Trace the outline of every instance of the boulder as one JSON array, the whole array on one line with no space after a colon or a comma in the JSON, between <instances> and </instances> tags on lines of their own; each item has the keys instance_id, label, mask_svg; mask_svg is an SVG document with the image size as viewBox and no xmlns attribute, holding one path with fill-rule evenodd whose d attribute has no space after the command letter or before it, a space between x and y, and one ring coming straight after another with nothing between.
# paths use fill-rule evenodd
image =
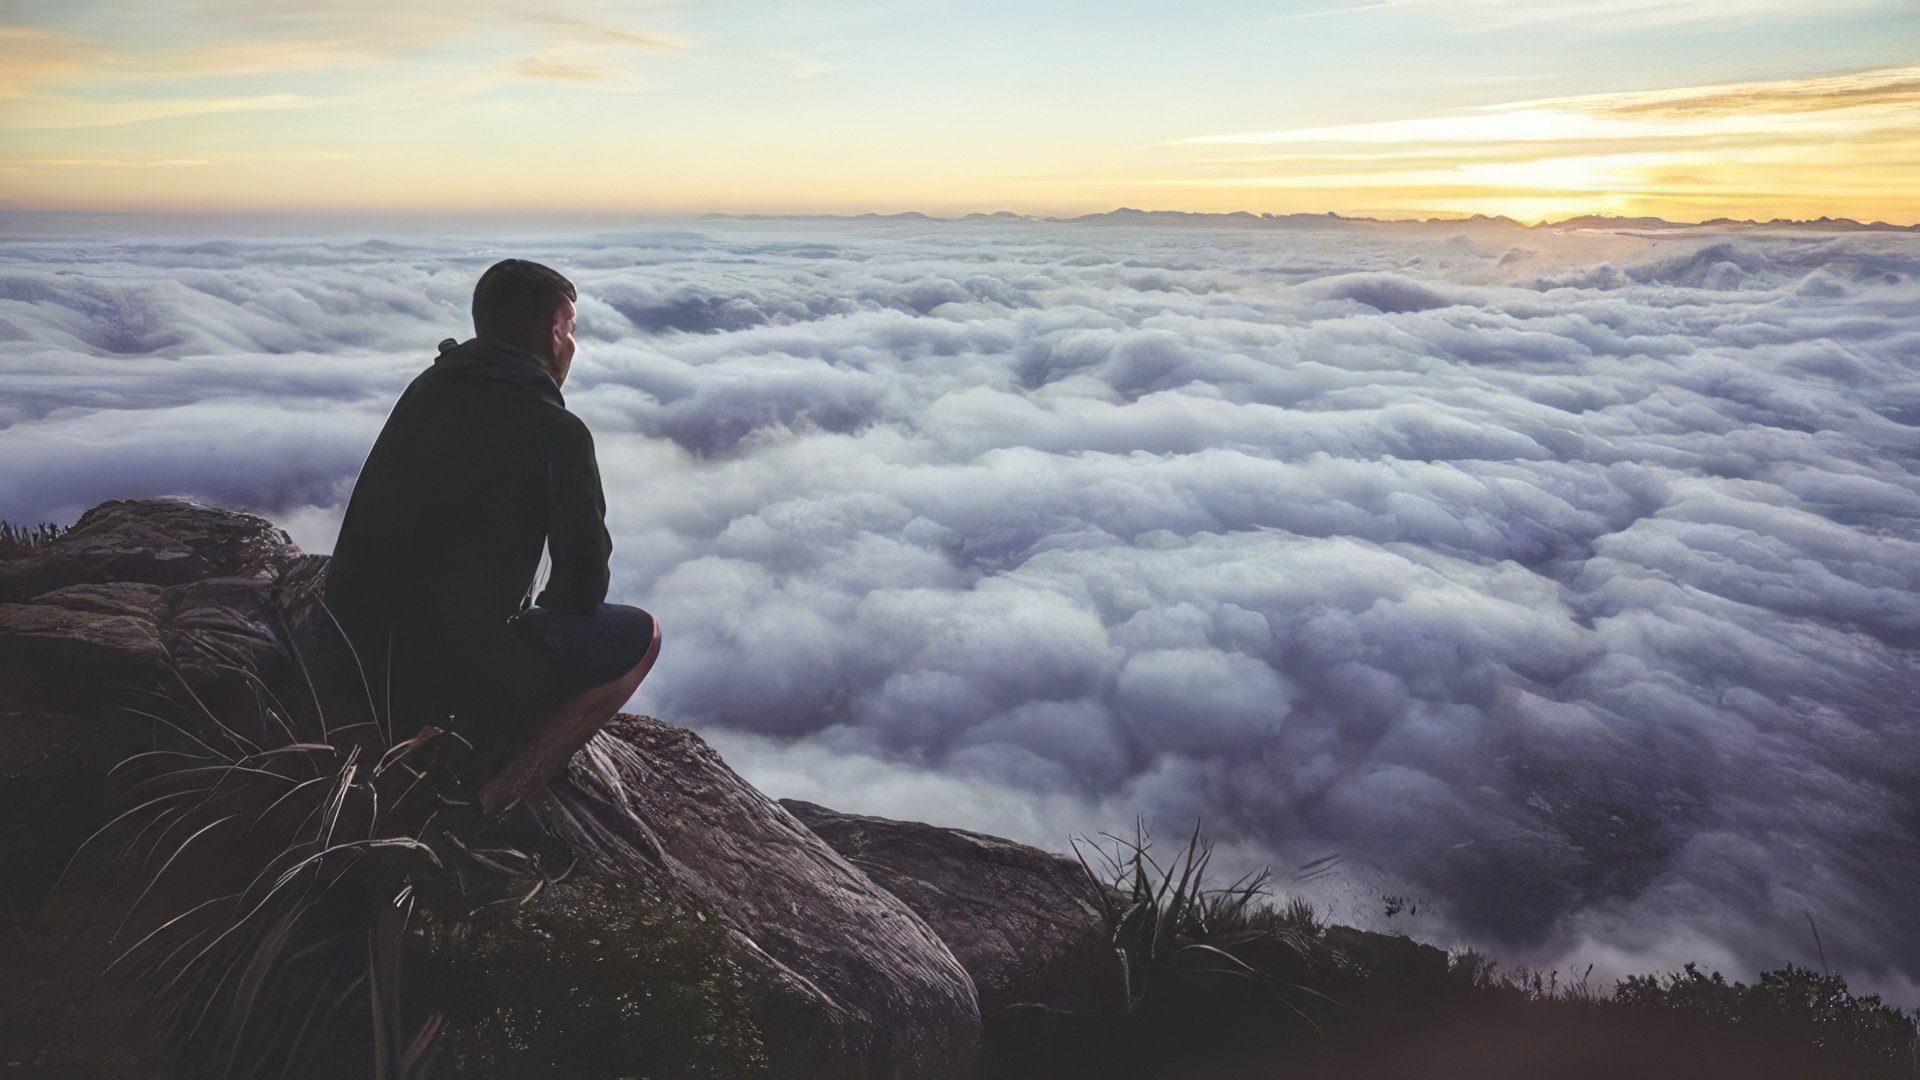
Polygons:
<instances>
[{"instance_id":1,"label":"boulder","mask_svg":"<svg viewBox=\"0 0 1920 1080\"><path fill-rule=\"evenodd\" d=\"M622 867L653 868L720 920L768 982L762 1021L773 1061L813 1061L792 1076L971 1077L980 1034L979 1009L969 975L926 921L784 809L735 774L697 734L651 718L621 714L574 757L566 774L533 807L542 819L598 856L595 873L618 873Z\"/></svg>"},{"instance_id":2,"label":"boulder","mask_svg":"<svg viewBox=\"0 0 1920 1080\"><path fill-rule=\"evenodd\" d=\"M152 613L110 614L53 604L0 602L0 711L17 711L33 707L70 706L123 697L128 687L156 685L163 680L168 658Z\"/></svg>"},{"instance_id":3,"label":"boulder","mask_svg":"<svg viewBox=\"0 0 1920 1080\"><path fill-rule=\"evenodd\" d=\"M87 510L73 526L32 557L0 562L0 600L26 600L68 585L134 582L165 586L225 575L248 575L300 554L288 535L265 518L176 499L113 500Z\"/></svg>"},{"instance_id":4,"label":"boulder","mask_svg":"<svg viewBox=\"0 0 1920 1080\"><path fill-rule=\"evenodd\" d=\"M75 861L80 844L111 815L110 770L129 755L152 747L154 722L129 710L152 710L160 695L179 684L178 632L170 633L163 603L167 588L213 576L255 574L299 555L285 533L262 518L165 499L110 502L94 508L48 545L0 562L0 866L0 918L10 941L0 963L0 1060L72 1078L158 1076L161 1068L144 1031L132 1023L101 1024L100 1015L127 1016L139 1001L134 987L122 978L98 978L117 950L109 932L128 903L123 879L97 849Z\"/></svg>"},{"instance_id":5,"label":"boulder","mask_svg":"<svg viewBox=\"0 0 1920 1080\"><path fill-rule=\"evenodd\" d=\"M1013 1004L1035 1004L1082 1013L1120 1008L1121 978L1091 884L1077 860L1001 838L966 830L840 812L812 803L787 798L780 803L854 865L917 912L947 943L974 981L984 1016Z\"/></svg>"},{"instance_id":6,"label":"boulder","mask_svg":"<svg viewBox=\"0 0 1920 1080\"><path fill-rule=\"evenodd\" d=\"M127 616L151 620L162 590L160 586L141 582L79 583L54 589L32 598L35 604L97 614Z\"/></svg>"}]
</instances>

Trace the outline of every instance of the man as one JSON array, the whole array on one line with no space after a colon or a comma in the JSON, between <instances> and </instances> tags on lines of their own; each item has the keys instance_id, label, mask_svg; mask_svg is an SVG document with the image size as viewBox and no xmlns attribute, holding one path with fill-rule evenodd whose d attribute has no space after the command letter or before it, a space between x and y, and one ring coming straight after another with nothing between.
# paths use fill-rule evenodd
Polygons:
<instances>
[{"instance_id":1,"label":"man","mask_svg":"<svg viewBox=\"0 0 1920 1080\"><path fill-rule=\"evenodd\" d=\"M330 563L324 598L353 645L392 731L402 738L426 725L453 730L474 745L492 781L481 792L487 813L540 789L633 692L656 658L660 639L654 619L639 608L606 604L611 546L593 443L585 424L566 409L561 390L573 360L576 289L563 275L541 264L507 258L488 269L475 287L472 306L475 338L441 343L439 357L404 390L360 471ZM550 578L537 597L531 595L543 544L550 554Z\"/></svg>"}]
</instances>

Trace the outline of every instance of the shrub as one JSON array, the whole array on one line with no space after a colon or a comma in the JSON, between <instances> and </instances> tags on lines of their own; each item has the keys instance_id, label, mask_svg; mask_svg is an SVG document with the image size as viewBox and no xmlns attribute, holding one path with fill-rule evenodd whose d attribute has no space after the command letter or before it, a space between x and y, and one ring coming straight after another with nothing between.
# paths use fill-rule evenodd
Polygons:
<instances>
[{"instance_id":1,"label":"shrub","mask_svg":"<svg viewBox=\"0 0 1920 1080\"><path fill-rule=\"evenodd\" d=\"M418 927L427 960L421 989L449 1018L436 1060L454 1076L514 1077L520 1080L611 1080L639 1076L675 1077L681 1080L747 1080L764 1075L768 1064L747 979L718 921L654 898L632 883L597 879L549 884L531 904L510 899L464 911L444 911L441 904L428 904Z\"/></svg>"},{"instance_id":2,"label":"shrub","mask_svg":"<svg viewBox=\"0 0 1920 1080\"><path fill-rule=\"evenodd\" d=\"M1909 1077L1920 1075L1920 1031L1915 1027L1918 1016L1884 1004L1878 995L1855 996L1842 976L1793 966L1762 973L1754 985L1727 981L1718 971L1707 975L1690 962L1678 973L1627 977L1617 985L1612 1001L1627 1008L1672 1012L1830 1053L1835 1060L1851 1060L1860 1076Z\"/></svg>"}]
</instances>

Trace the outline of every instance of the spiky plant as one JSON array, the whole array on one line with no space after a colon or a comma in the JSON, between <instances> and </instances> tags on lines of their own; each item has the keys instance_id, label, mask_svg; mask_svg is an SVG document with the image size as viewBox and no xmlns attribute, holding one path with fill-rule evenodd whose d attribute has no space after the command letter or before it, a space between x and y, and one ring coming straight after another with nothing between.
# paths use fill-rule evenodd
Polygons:
<instances>
[{"instance_id":1,"label":"spiky plant","mask_svg":"<svg viewBox=\"0 0 1920 1080\"><path fill-rule=\"evenodd\" d=\"M1280 976L1250 956L1261 955L1271 962L1277 949L1291 971L1312 971L1325 965L1318 946L1308 929L1270 918L1271 868L1247 874L1225 887L1209 887L1206 879L1214 844L1201 838L1199 823L1185 844L1164 866L1151 854L1152 840L1138 819L1133 839L1102 833L1114 845L1111 851L1081 836L1070 839L1075 855L1099 898L1121 974L1127 1011L1137 1012L1155 995L1178 994L1188 980L1238 980L1317 1032L1320 1025L1307 1009L1334 1003L1327 995L1298 980ZM1097 872L1081 848L1082 842L1092 848L1102 867Z\"/></svg>"},{"instance_id":2,"label":"spiky plant","mask_svg":"<svg viewBox=\"0 0 1920 1080\"><path fill-rule=\"evenodd\" d=\"M459 755L458 738L426 726L403 738L377 710L362 722L332 726L317 690L304 726L255 676L234 669L257 690L260 713L244 725L209 708L185 676L151 708L128 708L154 724L156 746L114 767L128 807L93 836L115 841L118 857L138 867L139 893L113 934L117 966L131 970L148 990L144 1018L167 1049L175 1075L198 1078L371 1076L379 1080L414 1080L425 1075L441 1018L404 1007L407 923L422 890L464 891L474 874L538 879L537 861L517 851L473 851L448 826L474 814L449 766Z\"/></svg>"},{"instance_id":3,"label":"spiky plant","mask_svg":"<svg viewBox=\"0 0 1920 1080\"><path fill-rule=\"evenodd\" d=\"M1321 933L1325 927L1325 922L1312 903L1303 897L1296 896L1287 898L1284 904L1271 909L1273 921L1279 926L1292 929L1311 936Z\"/></svg>"}]
</instances>

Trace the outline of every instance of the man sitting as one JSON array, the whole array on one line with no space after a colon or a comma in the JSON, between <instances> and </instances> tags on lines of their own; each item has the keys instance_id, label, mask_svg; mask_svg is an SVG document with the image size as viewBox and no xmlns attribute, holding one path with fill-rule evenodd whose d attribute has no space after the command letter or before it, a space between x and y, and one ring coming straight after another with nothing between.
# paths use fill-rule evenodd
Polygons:
<instances>
[{"instance_id":1,"label":"man sitting","mask_svg":"<svg viewBox=\"0 0 1920 1080\"><path fill-rule=\"evenodd\" d=\"M452 730L474 744L490 780L479 801L488 814L541 789L627 700L653 664L660 644L659 628L647 611L606 603L611 545L593 442L585 423L567 410L561 392L575 352L575 286L562 275L538 263L508 258L487 269L473 291L474 338L442 341L438 358L409 384L395 405L358 476L328 570L325 599L352 643L392 732L409 733L422 724ZM538 597L531 595L543 545L550 554L550 575Z\"/></svg>"}]
</instances>

